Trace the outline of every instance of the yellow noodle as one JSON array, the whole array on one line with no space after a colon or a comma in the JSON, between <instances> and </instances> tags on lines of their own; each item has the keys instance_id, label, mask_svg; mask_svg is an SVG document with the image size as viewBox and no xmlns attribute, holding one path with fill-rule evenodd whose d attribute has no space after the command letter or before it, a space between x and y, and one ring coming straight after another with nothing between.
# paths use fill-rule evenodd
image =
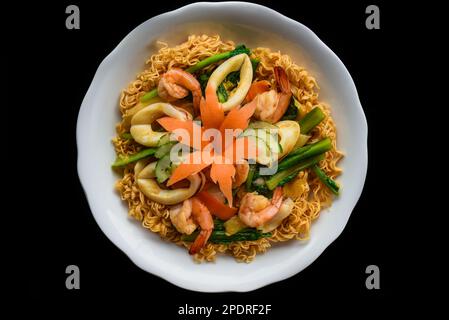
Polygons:
<instances>
[{"instance_id":1,"label":"yellow noodle","mask_svg":"<svg viewBox=\"0 0 449 320\"><path fill-rule=\"evenodd\" d=\"M263 238L256 241L244 241L227 244L215 244L209 243L194 257L197 262L214 261L218 253L223 253L231 254L238 261L247 263L252 261L258 253L262 253L271 247L271 242L280 242L293 239L306 240L310 237L310 228L312 221L319 217L321 209L330 206L333 198L332 194L310 170L305 170L299 174L297 178L302 186L294 200L294 207L292 212L272 234L271 238ZM312 132L312 141L328 137L332 140L333 149L326 153L325 159L320 162L320 166L330 177L335 178L341 174L341 169L336 165L343 155L336 147L336 128L328 106L318 100L318 92L319 88L315 79L303 68L293 63L290 57L279 52L273 52L267 48L255 48L252 52L252 57L261 60L256 72L256 80L266 79L274 83L273 66L280 66L285 69L291 83L293 93L306 113L316 106L322 109L327 116ZM161 47L158 53L151 56L147 62L147 68L122 92L120 100L120 110L122 115L135 106L143 94L156 86L161 74L173 67L184 68L195 64L199 61L212 55L234 49L233 41L222 41L219 36L191 35L186 42L174 47L169 47L164 43L159 43ZM188 248L191 244L181 241L181 236L171 224L167 207L146 198L136 185L133 170L134 165L130 164L123 170L123 178L118 181L116 185L122 199L127 202L129 209L129 215L141 222L143 226L151 231L159 234L162 238ZM132 141L116 137L113 142L117 155L124 155L132 154L140 150L140 146ZM122 126L118 125L118 133L123 133Z\"/></svg>"}]
</instances>

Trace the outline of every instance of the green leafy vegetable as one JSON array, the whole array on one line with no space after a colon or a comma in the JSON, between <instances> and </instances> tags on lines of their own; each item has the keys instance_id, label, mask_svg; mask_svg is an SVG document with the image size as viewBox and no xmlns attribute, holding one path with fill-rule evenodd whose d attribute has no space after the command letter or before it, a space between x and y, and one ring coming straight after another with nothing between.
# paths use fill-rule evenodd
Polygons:
<instances>
[{"instance_id":1,"label":"green leafy vegetable","mask_svg":"<svg viewBox=\"0 0 449 320\"><path fill-rule=\"evenodd\" d=\"M198 80L200 84L202 90L202 94L205 95L205 91L207 84L208 81L210 77L210 74L206 73L202 74L198 77Z\"/></svg>"},{"instance_id":2,"label":"green leafy vegetable","mask_svg":"<svg viewBox=\"0 0 449 320\"><path fill-rule=\"evenodd\" d=\"M260 62L260 60L258 59L250 59L251 61L253 72L253 79L255 76L255 74L258 66Z\"/></svg>"},{"instance_id":3,"label":"green leafy vegetable","mask_svg":"<svg viewBox=\"0 0 449 320\"><path fill-rule=\"evenodd\" d=\"M220 84L218 87L217 92L217 96L220 103L223 103L227 101L228 97L228 93L225 88L223 84Z\"/></svg>"},{"instance_id":4,"label":"green leafy vegetable","mask_svg":"<svg viewBox=\"0 0 449 320\"><path fill-rule=\"evenodd\" d=\"M219 231L223 231L225 230L225 226L224 223L226 222L217 218L214 218L214 230Z\"/></svg>"},{"instance_id":5,"label":"green leafy vegetable","mask_svg":"<svg viewBox=\"0 0 449 320\"><path fill-rule=\"evenodd\" d=\"M299 111L299 110L296 104L295 103L296 100L293 96L290 101L290 103L286 111L281 119L282 120L294 120L297 118Z\"/></svg>"}]
</instances>

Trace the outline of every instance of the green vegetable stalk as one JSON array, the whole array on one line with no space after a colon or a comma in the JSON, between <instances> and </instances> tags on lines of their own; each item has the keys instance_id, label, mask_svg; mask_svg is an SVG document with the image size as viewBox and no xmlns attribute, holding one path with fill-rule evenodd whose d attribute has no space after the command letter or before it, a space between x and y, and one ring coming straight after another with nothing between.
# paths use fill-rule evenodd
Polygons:
<instances>
[{"instance_id":1,"label":"green vegetable stalk","mask_svg":"<svg viewBox=\"0 0 449 320\"><path fill-rule=\"evenodd\" d=\"M336 195L339 195L339 191L340 187L339 184L330 177L326 175L326 174L318 165L314 165L312 168L314 172L323 183L327 187Z\"/></svg>"},{"instance_id":2,"label":"green vegetable stalk","mask_svg":"<svg viewBox=\"0 0 449 320\"><path fill-rule=\"evenodd\" d=\"M315 107L308 113L298 122L300 126L301 134L306 134L308 133L325 118L325 114L323 112L319 107Z\"/></svg>"},{"instance_id":3,"label":"green vegetable stalk","mask_svg":"<svg viewBox=\"0 0 449 320\"><path fill-rule=\"evenodd\" d=\"M119 136L123 139L130 140L134 139L133 138L131 134L132 133L127 132L123 133Z\"/></svg>"},{"instance_id":4,"label":"green vegetable stalk","mask_svg":"<svg viewBox=\"0 0 449 320\"><path fill-rule=\"evenodd\" d=\"M262 233L256 229L250 228L246 228L230 236L226 235L224 230L214 230L211 235L209 239L210 242L220 244L226 244L238 241L252 241L257 240L261 238L269 237L273 234L269 233ZM196 231L189 235L183 235L181 239L186 242L193 242L196 238L199 233L200 232Z\"/></svg>"},{"instance_id":5,"label":"green vegetable stalk","mask_svg":"<svg viewBox=\"0 0 449 320\"><path fill-rule=\"evenodd\" d=\"M292 166L287 169L280 171L266 180L266 185L269 190L273 190L277 187L285 184L295 178L299 172L318 163L320 161L324 159L324 153L316 156L309 158Z\"/></svg>"},{"instance_id":6,"label":"green vegetable stalk","mask_svg":"<svg viewBox=\"0 0 449 320\"><path fill-rule=\"evenodd\" d=\"M332 149L332 145L331 141L328 137L324 139L319 141L315 143L307 145L297 149L292 152L284 159L279 163L278 168L278 172L282 171L296 165L302 161L306 159L326 152Z\"/></svg>"},{"instance_id":7,"label":"green vegetable stalk","mask_svg":"<svg viewBox=\"0 0 449 320\"><path fill-rule=\"evenodd\" d=\"M135 162L141 159L146 158L153 155L156 151L158 149L154 148L150 148L139 151L138 153L129 156L123 157L117 157L116 161L112 164L112 167L115 168L124 166L130 163Z\"/></svg>"},{"instance_id":8,"label":"green vegetable stalk","mask_svg":"<svg viewBox=\"0 0 449 320\"><path fill-rule=\"evenodd\" d=\"M257 168L255 164L250 164L249 166L249 170L245 186L246 186L247 191L251 191L252 189L252 182Z\"/></svg>"},{"instance_id":9,"label":"green vegetable stalk","mask_svg":"<svg viewBox=\"0 0 449 320\"><path fill-rule=\"evenodd\" d=\"M210 65L214 63L218 62L222 60L228 59L239 54L240 54L244 53L249 55L250 54L250 50L244 45L238 45L234 50L214 55L205 59L190 67L185 70L186 71L190 73L193 73Z\"/></svg>"}]
</instances>

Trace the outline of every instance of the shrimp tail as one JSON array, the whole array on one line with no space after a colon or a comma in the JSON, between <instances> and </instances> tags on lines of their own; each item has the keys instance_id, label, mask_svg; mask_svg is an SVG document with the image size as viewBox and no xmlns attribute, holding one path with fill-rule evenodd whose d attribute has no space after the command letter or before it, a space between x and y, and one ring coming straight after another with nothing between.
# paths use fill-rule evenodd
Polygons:
<instances>
[{"instance_id":1,"label":"shrimp tail","mask_svg":"<svg viewBox=\"0 0 449 320\"><path fill-rule=\"evenodd\" d=\"M287 75L285 71L282 67L277 66L275 67L274 68L274 73L276 82L278 85L282 93L289 93L291 90L291 88L289 80Z\"/></svg>"},{"instance_id":2,"label":"shrimp tail","mask_svg":"<svg viewBox=\"0 0 449 320\"><path fill-rule=\"evenodd\" d=\"M204 247L208 240L212 232L214 225L212 217L210 212L203 202L196 197L191 198L192 204L192 212L196 221L199 225L201 229L200 233L197 236L195 240L191 246L188 253L192 255L197 253Z\"/></svg>"},{"instance_id":3,"label":"shrimp tail","mask_svg":"<svg viewBox=\"0 0 449 320\"><path fill-rule=\"evenodd\" d=\"M192 244L189 250L189 254L192 255L196 254L197 253L204 247L208 240L212 232L212 229L208 230L201 230L200 232L195 239L195 240Z\"/></svg>"},{"instance_id":4,"label":"shrimp tail","mask_svg":"<svg viewBox=\"0 0 449 320\"><path fill-rule=\"evenodd\" d=\"M291 97L292 95L291 90L291 86L287 75L285 71L282 67L276 66L274 69L275 78L279 88L281 92L279 94L279 99L276 108L274 112L270 118L271 122L274 123L278 122L282 117L286 111L290 103Z\"/></svg>"},{"instance_id":5,"label":"shrimp tail","mask_svg":"<svg viewBox=\"0 0 449 320\"><path fill-rule=\"evenodd\" d=\"M283 196L282 187L277 187L273 193L272 202L272 204L276 206L276 207L280 207L281 203L282 205Z\"/></svg>"}]
</instances>

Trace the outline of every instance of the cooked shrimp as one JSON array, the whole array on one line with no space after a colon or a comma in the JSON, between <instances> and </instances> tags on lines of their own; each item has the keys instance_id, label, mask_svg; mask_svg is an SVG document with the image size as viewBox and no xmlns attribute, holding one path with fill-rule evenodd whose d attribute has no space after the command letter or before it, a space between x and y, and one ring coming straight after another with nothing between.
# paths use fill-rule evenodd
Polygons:
<instances>
[{"instance_id":1,"label":"cooked shrimp","mask_svg":"<svg viewBox=\"0 0 449 320\"><path fill-rule=\"evenodd\" d=\"M195 197L191 198L192 204L192 210L193 216L196 221L199 225L201 230L200 232L191 246L189 252L192 255L197 253L204 247L208 240L213 230L214 225L211 213L201 200Z\"/></svg>"},{"instance_id":2,"label":"cooked shrimp","mask_svg":"<svg viewBox=\"0 0 449 320\"><path fill-rule=\"evenodd\" d=\"M282 187L275 188L271 202L264 196L253 193L247 193L242 199L240 204L239 217L247 226L252 227L259 227L263 225L267 222L274 218L279 211L282 204L283 197L282 196Z\"/></svg>"},{"instance_id":3,"label":"cooked shrimp","mask_svg":"<svg viewBox=\"0 0 449 320\"><path fill-rule=\"evenodd\" d=\"M240 186L244 183L246 182L248 176L249 170L249 165L247 161L243 160L242 162L235 164L236 171L235 174L233 182L233 188L239 187Z\"/></svg>"},{"instance_id":4,"label":"cooked shrimp","mask_svg":"<svg viewBox=\"0 0 449 320\"><path fill-rule=\"evenodd\" d=\"M256 103L256 110L254 114L255 117L260 120L272 123L278 122L286 111L290 102L291 96L292 94L289 80L283 68L279 67L275 67L274 70L276 82L281 92L278 92L273 89L260 93L261 90L263 90L263 86L259 87L258 93L251 103Z\"/></svg>"},{"instance_id":5,"label":"cooked shrimp","mask_svg":"<svg viewBox=\"0 0 449 320\"><path fill-rule=\"evenodd\" d=\"M197 79L191 74L178 68L174 68L164 73L159 81L158 88L158 95L165 100L170 101L181 99L186 97L191 90L193 98L193 103L195 110L198 110L200 102L202 95L201 91L201 87Z\"/></svg>"},{"instance_id":6,"label":"cooked shrimp","mask_svg":"<svg viewBox=\"0 0 449 320\"><path fill-rule=\"evenodd\" d=\"M270 82L266 80L260 80L262 81L257 81L252 83L250 88L246 96L245 101L245 102L249 102L253 100L257 95L268 91L270 90L271 86Z\"/></svg>"},{"instance_id":7,"label":"cooked shrimp","mask_svg":"<svg viewBox=\"0 0 449 320\"><path fill-rule=\"evenodd\" d=\"M197 224L193 221L192 212L192 202L189 198L181 204L171 207L169 211L170 217L172 223L179 232L185 234L190 235L197 228Z\"/></svg>"}]
</instances>

